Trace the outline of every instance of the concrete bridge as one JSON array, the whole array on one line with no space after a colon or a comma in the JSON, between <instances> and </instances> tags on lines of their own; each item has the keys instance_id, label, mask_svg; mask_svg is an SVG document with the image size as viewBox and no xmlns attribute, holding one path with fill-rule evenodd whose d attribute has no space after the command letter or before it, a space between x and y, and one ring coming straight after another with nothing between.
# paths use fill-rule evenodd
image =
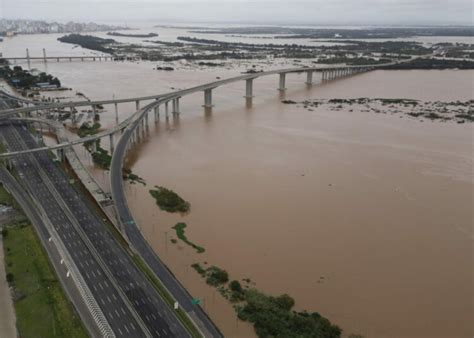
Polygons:
<instances>
[{"instance_id":1,"label":"concrete bridge","mask_svg":"<svg viewBox=\"0 0 474 338\"><path fill-rule=\"evenodd\" d=\"M111 193L119 221L119 226L135 251L142 257L145 263L157 277L190 318L206 336L222 336L203 310L192 303L192 297L168 269L145 240L128 207L123 186L122 168L125 158L133 143L139 143L149 124L150 114L154 117L156 123L160 117L161 108L167 119L170 114L176 115L180 113L180 100L183 96L198 92L204 92L204 109L212 109L213 104L212 93L213 89L228 84L241 81L245 81L245 99L250 102L254 95L253 87L254 81L263 76L278 75L278 90L286 91L286 76L295 73L306 73L306 85L312 85L314 73L320 73L323 82L330 81L373 70L377 66L364 66L350 67L342 66L340 67L310 68L301 68L277 70L243 75L213 82L183 90L157 95L114 100L90 101L62 103L35 106L29 103L27 107L0 111L0 118L7 118L3 121L8 123L9 118L16 115L18 120L38 123L46 123L40 119L27 117L36 111L45 111L69 107L74 115L74 108L81 106L114 105L116 114L116 126L110 129L91 136L51 146L0 154L0 158L8 158L22 154L53 149L61 152L73 145L106 137L110 138L111 150L113 154L110 170ZM128 118L119 123L117 104L126 102L136 102L136 112ZM122 133L115 148L113 143L115 133Z\"/></svg>"},{"instance_id":2,"label":"concrete bridge","mask_svg":"<svg viewBox=\"0 0 474 338\"><path fill-rule=\"evenodd\" d=\"M153 110L154 121L158 121L161 108L166 117L180 113L180 99L184 96L199 92L204 92L204 107L211 110L213 106L212 90L224 85L241 81L245 81L245 99L250 103L254 95L254 81L260 77L278 75L279 79L277 90L286 91L286 76L293 73L306 73L306 85L313 85L313 73L320 73L322 81L325 82L373 70L377 66L341 66L339 67L328 67L298 68L278 70L248 74L221 80L174 92L149 96L107 100L91 101L66 102L47 104L35 103L31 101L21 100L27 106L22 108L0 110L0 120L14 116L30 117L34 112L51 112L55 111L59 114L71 114L71 121L75 121L76 107L90 106L95 113L98 106L113 105L116 118L116 125L111 128L90 136L64 143L17 152L13 152L0 154L0 158L6 158L28 153L49 150L60 150L74 145L109 137L110 149L112 154L114 150L114 134L123 133L125 128L129 128L134 121L138 121L138 125L133 124L135 131L131 138L131 142L136 142L149 123L149 111ZM136 111L133 115L121 122L119 120L119 112L118 105L122 103L129 103L135 102ZM140 109L142 102L150 103L146 110ZM58 111L56 110L69 108L69 111ZM148 114L141 114L144 110ZM39 119L34 122L40 123Z\"/></svg>"},{"instance_id":3,"label":"concrete bridge","mask_svg":"<svg viewBox=\"0 0 474 338\"><path fill-rule=\"evenodd\" d=\"M113 61L115 56L109 55L100 55L78 56L63 56L65 55L57 56L46 56L46 51L43 47L43 56L30 56L29 49L26 49L26 56L10 57L6 56L2 56L3 59L14 62L22 62L26 61L28 64L32 61L42 61L45 63L49 61L54 61L58 62L63 61L70 61L68 62L77 61Z\"/></svg>"}]
</instances>

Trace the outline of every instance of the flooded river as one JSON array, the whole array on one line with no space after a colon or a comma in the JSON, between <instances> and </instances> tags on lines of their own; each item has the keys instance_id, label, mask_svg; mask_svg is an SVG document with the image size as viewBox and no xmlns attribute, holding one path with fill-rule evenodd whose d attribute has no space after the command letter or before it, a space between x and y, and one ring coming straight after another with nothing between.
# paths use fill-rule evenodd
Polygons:
<instances>
[{"instance_id":1,"label":"flooded river","mask_svg":"<svg viewBox=\"0 0 474 338\"><path fill-rule=\"evenodd\" d=\"M311 111L298 106L281 104L283 98L294 100L368 97L375 98L406 98L427 101L472 100L474 71L374 71L310 88L305 87L303 74L287 76L288 91L282 97L277 90L277 76L255 80L255 98L251 108L244 105L244 83L237 83L214 90L214 111L208 115L203 112L203 94L195 94L182 98L180 118L152 124L150 137L136 149L128 164L148 185L126 185L129 204L146 238L192 295L203 299L203 306L227 337L254 337L253 327L237 320L233 308L189 266L195 262L226 268L232 279L250 278L261 291L276 295L286 292L295 298L297 310L317 311L343 328L345 334L355 333L370 337L473 337L473 256L473 128L469 123L419 121L405 116L377 114L370 112L331 111L321 108ZM37 69L45 69L75 90L56 94L73 97L78 90L92 99L154 94L237 75L240 70L179 71L168 73L154 71L151 63L78 63L37 63ZM155 184L171 188L191 203L191 211L187 216L172 215L160 211L148 192ZM176 237L171 227L181 221L187 222L186 235L190 240L205 248L205 253L199 254L183 243L173 244L169 240ZM114 117L112 108L102 116L104 126L113 125ZM133 105L121 107L121 119L133 112ZM107 175L95 169L98 180L107 187Z\"/></svg>"},{"instance_id":2,"label":"flooded river","mask_svg":"<svg viewBox=\"0 0 474 338\"><path fill-rule=\"evenodd\" d=\"M206 309L228 335L246 337L251 333L248 327L236 322L231 307L190 268L190 264L207 262L225 268L235 279L250 278L262 290L274 294L288 293L296 299L297 308L318 311L342 327L346 333L358 333L370 337L470 337L472 333L472 248L473 243L472 226L473 185L472 176L472 126L450 123L428 122L371 113L312 111L282 104L275 89L276 79L261 79L256 87L259 94L251 110L244 107L238 85L216 91L216 108L211 116L205 116L195 104L184 107L180 121L160 122L151 138L138 149L132 170L149 182L145 188L139 185L129 187L127 193L131 207L144 233L153 246L192 293L205 299ZM378 71L306 90L301 77L289 86L288 99L376 97L450 101L470 99L472 72L428 72L424 71L396 72ZM163 185L176 191L193 205L191 213L183 218L158 211L147 190L155 184ZM180 221L187 222L187 237L207 250L204 254L196 254L189 246L166 243L174 235L171 226Z\"/></svg>"}]
</instances>

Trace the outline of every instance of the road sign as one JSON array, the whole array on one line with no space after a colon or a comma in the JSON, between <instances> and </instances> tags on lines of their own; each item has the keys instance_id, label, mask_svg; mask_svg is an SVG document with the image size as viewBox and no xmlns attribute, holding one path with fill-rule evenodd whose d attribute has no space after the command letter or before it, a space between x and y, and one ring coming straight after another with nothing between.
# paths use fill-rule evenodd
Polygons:
<instances>
[{"instance_id":1,"label":"road sign","mask_svg":"<svg viewBox=\"0 0 474 338\"><path fill-rule=\"evenodd\" d=\"M179 304L180 303L176 302L174 304L174 309L177 310L178 310L179 306Z\"/></svg>"},{"instance_id":2,"label":"road sign","mask_svg":"<svg viewBox=\"0 0 474 338\"><path fill-rule=\"evenodd\" d=\"M199 305L201 302L201 300L196 298L192 299L192 304L195 305Z\"/></svg>"}]
</instances>

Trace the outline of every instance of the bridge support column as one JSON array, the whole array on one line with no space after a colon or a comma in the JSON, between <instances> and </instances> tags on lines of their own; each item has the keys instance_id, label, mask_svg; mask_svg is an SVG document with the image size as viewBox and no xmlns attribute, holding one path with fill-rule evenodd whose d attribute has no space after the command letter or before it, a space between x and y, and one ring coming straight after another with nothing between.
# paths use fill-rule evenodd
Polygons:
<instances>
[{"instance_id":1,"label":"bridge support column","mask_svg":"<svg viewBox=\"0 0 474 338\"><path fill-rule=\"evenodd\" d=\"M204 92L204 105L203 107L207 108L211 108L213 107L212 100L212 89L206 89Z\"/></svg>"},{"instance_id":2,"label":"bridge support column","mask_svg":"<svg viewBox=\"0 0 474 338\"><path fill-rule=\"evenodd\" d=\"M29 50L27 47L26 52L26 54L28 67L30 67L30 61Z\"/></svg>"},{"instance_id":3,"label":"bridge support column","mask_svg":"<svg viewBox=\"0 0 474 338\"><path fill-rule=\"evenodd\" d=\"M43 58L45 64L47 62L46 51L44 47L43 50Z\"/></svg>"},{"instance_id":4,"label":"bridge support column","mask_svg":"<svg viewBox=\"0 0 474 338\"><path fill-rule=\"evenodd\" d=\"M251 79L246 79L246 94L245 98L248 99L252 99L253 97L253 82L254 78L249 78Z\"/></svg>"},{"instance_id":5,"label":"bridge support column","mask_svg":"<svg viewBox=\"0 0 474 338\"><path fill-rule=\"evenodd\" d=\"M93 141L92 142L92 153L96 153L97 151L97 141L95 140Z\"/></svg>"},{"instance_id":6,"label":"bridge support column","mask_svg":"<svg viewBox=\"0 0 474 338\"><path fill-rule=\"evenodd\" d=\"M159 112L160 106L158 105L157 104L154 108L154 118L155 124L159 119Z\"/></svg>"},{"instance_id":7,"label":"bridge support column","mask_svg":"<svg viewBox=\"0 0 474 338\"><path fill-rule=\"evenodd\" d=\"M137 100L135 103L136 103L136 110L137 112L140 108L140 101Z\"/></svg>"},{"instance_id":8,"label":"bridge support column","mask_svg":"<svg viewBox=\"0 0 474 338\"><path fill-rule=\"evenodd\" d=\"M179 103L179 99L180 99L179 97L172 100L172 109L173 109L172 113L175 114L179 114L180 112Z\"/></svg>"},{"instance_id":9,"label":"bridge support column","mask_svg":"<svg viewBox=\"0 0 474 338\"><path fill-rule=\"evenodd\" d=\"M118 103L114 103L115 118L116 124L117 126L119 123L118 108Z\"/></svg>"},{"instance_id":10,"label":"bridge support column","mask_svg":"<svg viewBox=\"0 0 474 338\"><path fill-rule=\"evenodd\" d=\"M313 71L307 71L307 77L306 84L308 85L312 85L313 83Z\"/></svg>"},{"instance_id":11,"label":"bridge support column","mask_svg":"<svg viewBox=\"0 0 474 338\"><path fill-rule=\"evenodd\" d=\"M148 129L149 124L148 121L148 111L145 115L145 119L144 117L145 121L145 124Z\"/></svg>"},{"instance_id":12,"label":"bridge support column","mask_svg":"<svg viewBox=\"0 0 474 338\"><path fill-rule=\"evenodd\" d=\"M285 91L286 89L286 75L285 73L281 73L280 75L279 84L279 88L277 88L281 91Z\"/></svg>"},{"instance_id":13,"label":"bridge support column","mask_svg":"<svg viewBox=\"0 0 474 338\"><path fill-rule=\"evenodd\" d=\"M110 150L110 154L112 155L114 151L114 136L113 134L109 134L109 138Z\"/></svg>"},{"instance_id":14,"label":"bridge support column","mask_svg":"<svg viewBox=\"0 0 474 338\"><path fill-rule=\"evenodd\" d=\"M75 125L76 125L76 116L75 112L74 107L71 106L70 108L71 120L72 124Z\"/></svg>"},{"instance_id":15,"label":"bridge support column","mask_svg":"<svg viewBox=\"0 0 474 338\"><path fill-rule=\"evenodd\" d=\"M64 149L57 149L56 153L57 155L57 159L58 157L59 161L63 162L64 160Z\"/></svg>"},{"instance_id":16,"label":"bridge support column","mask_svg":"<svg viewBox=\"0 0 474 338\"><path fill-rule=\"evenodd\" d=\"M167 120L169 117L169 101L166 101L165 104L165 116Z\"/></svg>"}]
</instances>

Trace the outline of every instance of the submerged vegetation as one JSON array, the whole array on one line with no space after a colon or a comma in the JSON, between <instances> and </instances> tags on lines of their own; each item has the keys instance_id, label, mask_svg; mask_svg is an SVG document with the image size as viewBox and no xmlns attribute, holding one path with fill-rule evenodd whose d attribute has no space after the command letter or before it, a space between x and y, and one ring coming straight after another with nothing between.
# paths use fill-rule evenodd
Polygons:
<instances>
[{"instance_id":1,"label":"submerged vegetation","mask_svg":"<svg viewBox=\"0 0 474 338\"><path fill-rule=\"evenodd\" d=\"M472 108L474 100L464 101L442 102L438 101L432 102L426 102L410 99L368 98L356 98L352 99L306 100L301 102L297 102L290 100L283 100L282 103L289 104L298 104L311 111L324 105L332 111L339 111L343 110L352 112L357 109L361 111L370 111L380 114L403 114L409 117L418 119L419 121L427 120L443 122L450 121L454 121L460 124L468 122L474 122L474 111Z\"/></svg>"},{"instance_id":2,"label":"submerged vegetation","mask_svg":"<svg viewBox=\"0 0 474 338\"><path fill-rule=\"evenodd\" d=\"M426 58L424 59L415 59L411 61L405 63L401 63L383 67L383 69L392 70L420 69L434 70L447 69L464 69L462 70L470 69L474 69L474 60L458 60L444 59Z\"/></svg>"},{"instance_id":3,"label":"submerged vegetation","mask_svg":"<svg viewBox=\"0 0 474 338\"><path fill-rule=\"evenodd\" d=\"M188 240L185 234L185 229L188 225L185 223L177 223L176 225L172 227L176 232L177 237L188 245L196 249L197 253L202 253L206 251L203 247L199 246Z\"/></svg>"},{"instance_id":4,"label":"submerged vegetation","mask_svg":"<svg viewBox=\"0 0 474 338\"><path fill-rule=\"evenodd\" d=\"M155 186L155 189L148 190L149 192L155 200L160 209L169 212L174 213L178 212L181 213L185 213L189 212L190 208L190 203L181 198L178 194L171 190L164 187L159 186Z\"/></svg>"},{"instance_id":5,"label":"submerged vegetation","mask_svg":"<svg viewBox=\"0 0 474 338\"><path fill-rule=\"evenodd\" d=\"M240 320L252 323L258 336L264 338L270 337L309 338L337 338L341 336L342 331L338 326L334 325L327 319L323 317L317 312L302 312L292 311L295 304L294 299L286 294L275 297L264 293L254 288L249 288L248 281L244 288L238 280L233 280L229 283L229 276L227 271L215 266L204 269L198 262L191 265L202 277L206 279L206 283L217 288L221 295L236 305L233 306Z\"/></svg>"},{"instance_id":6,"label":"submerged vegetation","mask_svg":"<svg viewBox=\"0 0 474 338\"><path fill-rule=\"evenodd\" d=\"M30 89L34 87L39 83L47 83L57 87L61 87L61 83L58 78L44 72L42 72L36 75L29 71L24 69L20 66L14 66L13 68L7 67L0 67L0 78L4 78L10 85L18 89Z\"/></svg>"},{"instance_id":7,"label":"submerged vegetation","mask_svg":"<svg viewBox=\"0 0 474 338\"><path fill-rule=\"evenodd\" d=\"M133 173L130 169L124 168L122 170L122 177L124 180L128 180L130 183L131 184L139 183L145 186L146 186L146 183L144 179Z\"/></svg>"},{"instance_id":8,"label":"submerged vegetation","mask_svg":"<svg viewBox=\"0 0 474 338\"><path fill-rule=\"evenodd\" d=\"M109 170L110 168L112 158L108 151L101 147L100 139L96 140L90 141L84 143L84 147L91 153L92 159L95 165L104 170ZM96 134L100 131L101 125L100 123L96 122L91 125L89 122L84 122L80 127L77 132L78 136L82 138Z\"/></svg>"}]
</instances>

